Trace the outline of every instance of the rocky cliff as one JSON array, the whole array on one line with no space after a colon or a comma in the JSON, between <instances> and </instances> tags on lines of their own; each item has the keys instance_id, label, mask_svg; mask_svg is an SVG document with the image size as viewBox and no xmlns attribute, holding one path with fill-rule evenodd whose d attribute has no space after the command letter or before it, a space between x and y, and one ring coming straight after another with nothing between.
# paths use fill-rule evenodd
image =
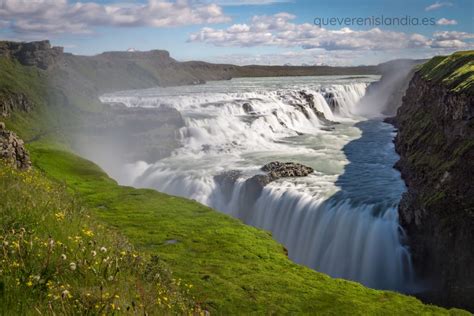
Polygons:
<instances>
[{"instance_id":1,"label":"rocky cliff","mask_svg":"<svg viewBox=\"0 0 474 316\"><path fill-rule=\"evenodd\" d=\"M0 41L0 56L10 57L18 60L21 64L29 66L35 66L42 69L47 69L56 63L63 55L63 47L52 47L49 41L25 42L20 42Z\"/></svg>"},{"instance_id":2,"label":"rocky cliff","mask_svg":"<svg viewBox=\"0 0 474 316\"><path fill-rule=\"evenodd\" d=\"M456 53L448 57L436 57L428 62L416 72L410 83L396 118L399 130L395 143L400 159L396 166L400 171L409 189L403 194L399 209L400 222L409 236L409 244L417 274L425 287L418 295L430 302L447 306L455 306L474 310L474 136L474 51Z\"/></svg>"},{"instance_id":3,"label":"rocky cliff","mask_svg":"<svg viewBox=\"0 0 474 316\"><path fill-rule=\"evenodd\" d=\"M0 117L8 117L12 112L17 111L29 112L34 106L30 99L23 93L16 93L1 91L0 94Z\"/></svg>"}]
</instances>

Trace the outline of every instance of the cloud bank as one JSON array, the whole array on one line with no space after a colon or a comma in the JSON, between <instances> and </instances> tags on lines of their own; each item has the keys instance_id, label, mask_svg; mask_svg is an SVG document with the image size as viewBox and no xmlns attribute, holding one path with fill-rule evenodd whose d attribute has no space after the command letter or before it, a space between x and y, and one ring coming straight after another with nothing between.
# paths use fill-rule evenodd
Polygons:
<instances>
[{"instance_id":1,"label":"cloud bank","mask_svg":"<svg viewBox=\"0 0 474 316\"><path fill-rule=\"evenodd\" d=\"M197 24L208 24L228 22L230 18L224 15L221 7L215 4L202 4L181 0L174 2L159 0L150 0L145 4L101 4L93 2L78 2L72 3L67 0L0 0L0 24L4 28L8 27L16 33L29 33L52 34L67 33L76 34L91 33L94 26L105 26L134 27L145 26L158 28Z\"/></svg>"},{"instance_id":2,"label":"cloud bank","mask_svg":"<svg viewBox=\"0 0 474 316\"><path fill-rule=\"evenodd\" d=\"M200 42L220 46L252 47L257 46L298 47L306 49L322 48L329 51L338 50L388 50L432 47L455 48L467 47L469 45L464 40L472 39L472 34L460 32L446 32L442 34L451 34L449 39L438 36L440 32L435 33L432 39L416 33L408 34L403 32L387 31L376 28L365 30L353 30L347 27L336 30L330 30L308 23L298 24L291 22L296 17L288 13L279 13L271 16L254 16L248 24L235 24L223 29L217 29L205 27L189 36L188 42ZM453 24L454 20L441 19L444 25Z\"/></svg>"}]
</instances>

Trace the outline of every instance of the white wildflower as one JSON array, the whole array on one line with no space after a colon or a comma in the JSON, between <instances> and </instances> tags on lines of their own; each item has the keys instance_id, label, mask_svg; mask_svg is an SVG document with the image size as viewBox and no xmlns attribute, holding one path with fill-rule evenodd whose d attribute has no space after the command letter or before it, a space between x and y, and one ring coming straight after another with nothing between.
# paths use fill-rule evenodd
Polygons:
<instances>
[{"instance_id":1,"label":"white wildflower","mask_svg":"<svg viewBox=\"0 0 474 316\"><path fill-rule=\"evenodd\" d=\"M69 266L72 271L76 270L77 267L76 264L77 263L71 262Z\"/></svg>"},{"instance_id":2,"label":"white wildflower","mask_svg":"<svg viewBox=\"0 0 474 316\"><path fill-rule=\"evenodd\" d=\"M62 296L63 298L67 298L70 297L70 293L67 289L62 292Z\"/></svg>"}]
</instances>

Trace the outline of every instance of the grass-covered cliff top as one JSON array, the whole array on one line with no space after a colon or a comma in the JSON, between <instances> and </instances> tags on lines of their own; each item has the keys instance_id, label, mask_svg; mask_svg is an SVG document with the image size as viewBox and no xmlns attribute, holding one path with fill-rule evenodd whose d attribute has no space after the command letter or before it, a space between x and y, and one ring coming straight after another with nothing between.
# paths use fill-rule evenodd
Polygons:
<instances>
[{"instance_id":1,"label":"grass-covered cliff top","mask_svg":"<svg viewBox=\"0 0 474 316\"><path fill-rule=\"evenodd\" d=\"M474 51L461 51L448 56L436 56L421 66L419 72L423 77L435 83L440 83L444 85L453 92L460 93L467 93L474 94Z\"/></svg>"}]
</instances>

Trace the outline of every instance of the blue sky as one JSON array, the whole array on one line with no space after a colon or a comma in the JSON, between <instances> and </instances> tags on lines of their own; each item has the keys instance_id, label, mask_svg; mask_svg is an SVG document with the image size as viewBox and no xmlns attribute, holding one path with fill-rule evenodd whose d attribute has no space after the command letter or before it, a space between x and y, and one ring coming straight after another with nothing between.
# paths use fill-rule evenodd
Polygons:
<instances>
[{"instance_id":1,"label":"blue sky","mask_svg":"<svg viewBox=\"0 0 474 316\"><path fill-rule=\"evenodd\" d=\"M312 1L308 0L217 0L148 0L138 1L86 0L82 1L64 0L0 0L0 38L8 40L28 40L50 39L54 45L64 46L66 51L77 54L92 55L105 51L135 49L139 50L166 49L178 60L199 60L245 64L314 64L347 65L372 64L396 58L425 58L438 54L445 54L458 50L474 49L474 0L375 1L323 0ZM385 16L385 25L374 25L369 22ZM386 19L405 19L405 25ZM426 25L422 25L422 18L426 19Z\"/></svg>"}]
</instances>

